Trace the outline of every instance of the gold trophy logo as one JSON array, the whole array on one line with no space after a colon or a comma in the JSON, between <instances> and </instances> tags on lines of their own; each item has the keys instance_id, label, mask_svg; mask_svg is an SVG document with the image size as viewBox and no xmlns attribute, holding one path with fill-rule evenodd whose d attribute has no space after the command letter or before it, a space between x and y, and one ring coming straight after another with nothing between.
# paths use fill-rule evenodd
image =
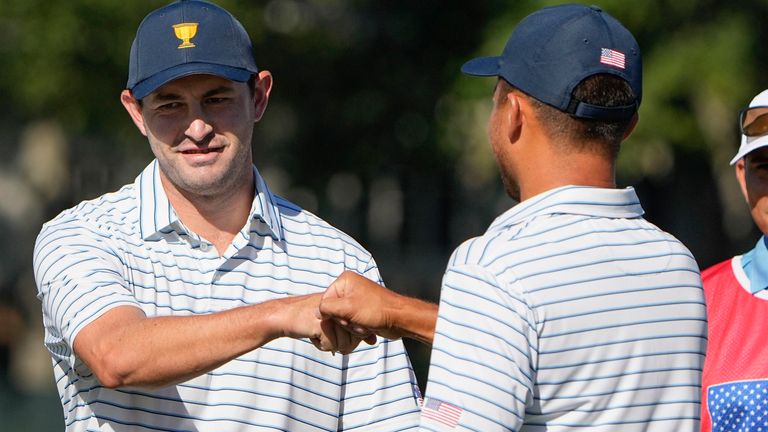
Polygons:
<instances>
[{"instance_id":1,"label":"gold trophy logo","mask_svg":"<svg viewBox=\"0 0 768 432\"><path fill-rule=\"evenodd\" d=\"M195 44L189 41L196 35L197 31L198 23L181 23L173 25L175 36L183 42L177 47L178 49L189 48L195 47Z\"/></svg>"}]
</instances>

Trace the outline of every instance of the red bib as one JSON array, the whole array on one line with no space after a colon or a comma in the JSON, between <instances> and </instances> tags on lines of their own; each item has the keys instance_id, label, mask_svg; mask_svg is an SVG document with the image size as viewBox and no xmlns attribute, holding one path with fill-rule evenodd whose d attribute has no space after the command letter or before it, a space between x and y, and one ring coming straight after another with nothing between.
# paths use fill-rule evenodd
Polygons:
<instances>
[{"instance_id":1,"label":"red bib","mask_svg":"<svg viewBox=\"0 0 768 432\"><path fill-rule=\"evenodd\" d=\"M703 373L701 431L727 431L742 430L747 431L768 430L768 326L768 308L768 300L761 299L747 292L735 275L732 267L734 260L730 259L706 269L702 274L707 306L708 324L708 346Z\"/></svg>"}]
</instances>

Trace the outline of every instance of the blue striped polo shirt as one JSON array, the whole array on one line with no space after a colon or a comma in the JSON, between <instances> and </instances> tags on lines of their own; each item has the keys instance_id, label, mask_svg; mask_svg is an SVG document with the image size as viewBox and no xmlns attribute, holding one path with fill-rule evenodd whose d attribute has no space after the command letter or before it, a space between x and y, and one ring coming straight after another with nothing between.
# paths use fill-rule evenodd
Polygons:
<instances>
[{"instance_id":1,"label":"blue striped polo shirt","mask_svg":"<svg viewBox=\"0 0 768 432\"><path fill-rule=\"evenodd\" d=\"M421 429L429 431L455 430L492 431L698 431L701 374L706 347L706 324L705 305L698 267L692 255L679 241L642 218L643 211L633 189L605 189L569 186L548 191L521 203L497 218L484 235L467 241L454 251L444 276Z\"/></svg>"},{"instance_id":2,"label":"blue striped polo shirt","mask_svg":"<svg viewBox=\"0 0 768 432\"><path fill-rule=\"evenodd\" d=\"M35 275L44 318L45 344L51 355L67 431L381 431L414 430L418 425L417 387L409 360L401 342L380 339L373 347L363 344L351 355L335 355L318 351L308 340L280 338L198 377L176 385L157 388L104 388L71 348L80 329L114 307L127 305L141 308L149 316L180 316L211 313L288 296L321 292L346 269L380 282L378 269L370 254L351 238L310 213L271 193L254 167L256 191L249 220L222 257L210 243L185 227L174 211L160 183L157 161L153 161L129 186L66 210L44 225L38 237L34 254Z\"/></svg>"}]
</instances>

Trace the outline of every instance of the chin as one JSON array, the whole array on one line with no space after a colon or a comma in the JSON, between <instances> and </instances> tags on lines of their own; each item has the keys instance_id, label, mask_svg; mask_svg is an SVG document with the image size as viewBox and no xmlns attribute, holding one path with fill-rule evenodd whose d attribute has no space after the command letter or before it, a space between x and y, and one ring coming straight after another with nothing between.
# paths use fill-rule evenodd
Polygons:
<instances>
[{"instance_id":1,"label":"chin","mask_svg":"<svg viewBox=\"0 0 768 432\"><path fill-rule=\"evenodd\" d=\"M506 192L509 197L518 202L520 202L520 189L516 182L514 182L502 173L502 182L504 186Z\"/></svg>"},{"instance_id":2,"label":"chin","mask_svg":"<svg viewBox=\"0 0 768 432\"><path fill-rule=\"evenodd\" d=\"M187 172L172 181L177 188L192 194L200 196L213 196L218 194L230 187L227 176L208 170L191 170L194 172Z\"/></svg>"}]
</instances>

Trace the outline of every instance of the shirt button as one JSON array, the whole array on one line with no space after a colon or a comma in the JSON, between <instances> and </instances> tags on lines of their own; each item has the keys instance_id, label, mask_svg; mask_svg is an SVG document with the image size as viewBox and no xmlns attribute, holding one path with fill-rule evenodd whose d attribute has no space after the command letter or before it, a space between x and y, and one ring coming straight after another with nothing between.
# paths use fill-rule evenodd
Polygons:
<instances>
[{"instance_id":1,"label":"shirt button","mask_svg":"<svg viewBox=\"0 0 768 432\"><path fill-rule=\"evenodd\" d=\"M201 243L200 248L201 251L203 252L207 252L209 250L210 246L208 243Z\"/></svg>"}]
</instances>

